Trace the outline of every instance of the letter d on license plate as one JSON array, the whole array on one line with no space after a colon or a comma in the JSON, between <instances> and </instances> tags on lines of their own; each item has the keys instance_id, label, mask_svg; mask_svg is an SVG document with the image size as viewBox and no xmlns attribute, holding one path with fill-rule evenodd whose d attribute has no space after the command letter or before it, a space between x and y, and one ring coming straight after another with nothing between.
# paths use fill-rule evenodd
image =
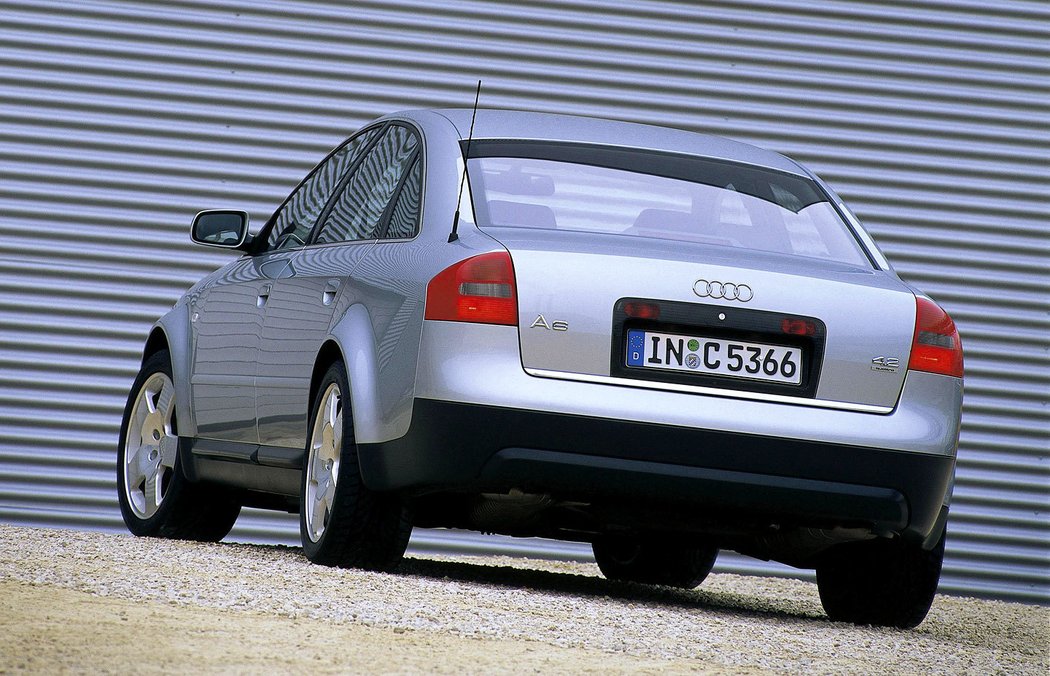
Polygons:
<instances>
[{"instance_id":1,"label":"letter d on license plate","mask_svg":"<svg viewBox=\"0 0 1050 676\"><path fill-rule=\"evenodd\" d=\"M632 329L627 332L626 363L627 367L690 372L797 385L801 383L802 365L802 348L640 330Z\"/></svg>"}]
</instances>

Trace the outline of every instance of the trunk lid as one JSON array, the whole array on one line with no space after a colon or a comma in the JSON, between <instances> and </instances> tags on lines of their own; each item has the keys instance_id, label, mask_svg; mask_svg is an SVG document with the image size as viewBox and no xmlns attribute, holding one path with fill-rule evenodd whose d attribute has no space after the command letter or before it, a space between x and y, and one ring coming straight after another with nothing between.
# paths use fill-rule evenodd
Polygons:
<instances>
[{"instance_id":1,"label":"trunk lid","mask_svg":"<svg viewBox=\"0 0 1050 676\"><path fill-rule=\"evenodd\" d=\"M817 259L716 246L611 235L534 229L490 227L485 231L506 246L512 256L518 296L519 331L523 368L536 375L574 379L617 377L617 383L649 387L715 388L744 396L782 395L811 399L814 404L849 404L888 410L895 405L903 384L914 331L915 297L893 273Z\"/></svg>"}]
</instances>

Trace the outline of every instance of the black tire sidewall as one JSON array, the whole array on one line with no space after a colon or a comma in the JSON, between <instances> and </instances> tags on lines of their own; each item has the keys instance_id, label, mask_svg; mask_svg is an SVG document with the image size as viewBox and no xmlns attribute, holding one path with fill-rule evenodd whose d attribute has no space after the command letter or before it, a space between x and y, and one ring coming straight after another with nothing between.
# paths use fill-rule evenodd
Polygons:
<instances>
[{"instance_id":1,"label":"black tire sidewall","mask_svg":"<svg viewBox=\"0 0 1050 676\"><path fill-rule=\"evenodd\" d=\"M924 620L936 595L943 559L946 536L946 528L933 548L927 552L916 543L894 540L877 540L841 546L838 551L831 552L817 568L817 583L822 604L831 619L859 624L894 627L901 629L913 628Z\"/></svg>"}]
</instances>

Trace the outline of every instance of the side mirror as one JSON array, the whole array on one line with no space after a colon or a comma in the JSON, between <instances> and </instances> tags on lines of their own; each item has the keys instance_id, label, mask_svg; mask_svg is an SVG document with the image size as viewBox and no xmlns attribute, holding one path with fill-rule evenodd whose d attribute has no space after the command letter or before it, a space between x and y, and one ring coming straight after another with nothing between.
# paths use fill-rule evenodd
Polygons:
<instances>
[{"instance_id":1,"label":"side mirror","mask_svg":"<svg viewBox=\"0 0 1050 676\"><path fill-rule=\"evenodd\" d=\"M239 249L244 248L248 235L249 215L245 210L207 210L199 212L194 218L191 227L191 240L202 245L224 248Z\"/></svg>"}]
</instances>

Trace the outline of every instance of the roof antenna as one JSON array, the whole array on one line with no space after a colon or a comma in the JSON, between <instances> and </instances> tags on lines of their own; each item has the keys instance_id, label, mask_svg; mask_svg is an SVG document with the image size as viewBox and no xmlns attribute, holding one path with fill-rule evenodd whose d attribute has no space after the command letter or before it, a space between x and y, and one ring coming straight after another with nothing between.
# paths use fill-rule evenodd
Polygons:
<instances>
[{"instance_id":1,"label":"roof antenna","mask_svg":"<svg viewBox=\"0 0 1050 676\"><path fill-rule=\"evenodd\" d=\"M478 81L470 128L467 141L467 145L465 154L463 171L461 177L457 199L457 208L455 212L451 231L448 238L448 242L451 243L458 240L458 224L460 217L460 210L459 206L461 201L464 184L467 174L467 162L470 156L470 149L480 93L482 83L480 79Z\"/></svg>"}]
</instances>

